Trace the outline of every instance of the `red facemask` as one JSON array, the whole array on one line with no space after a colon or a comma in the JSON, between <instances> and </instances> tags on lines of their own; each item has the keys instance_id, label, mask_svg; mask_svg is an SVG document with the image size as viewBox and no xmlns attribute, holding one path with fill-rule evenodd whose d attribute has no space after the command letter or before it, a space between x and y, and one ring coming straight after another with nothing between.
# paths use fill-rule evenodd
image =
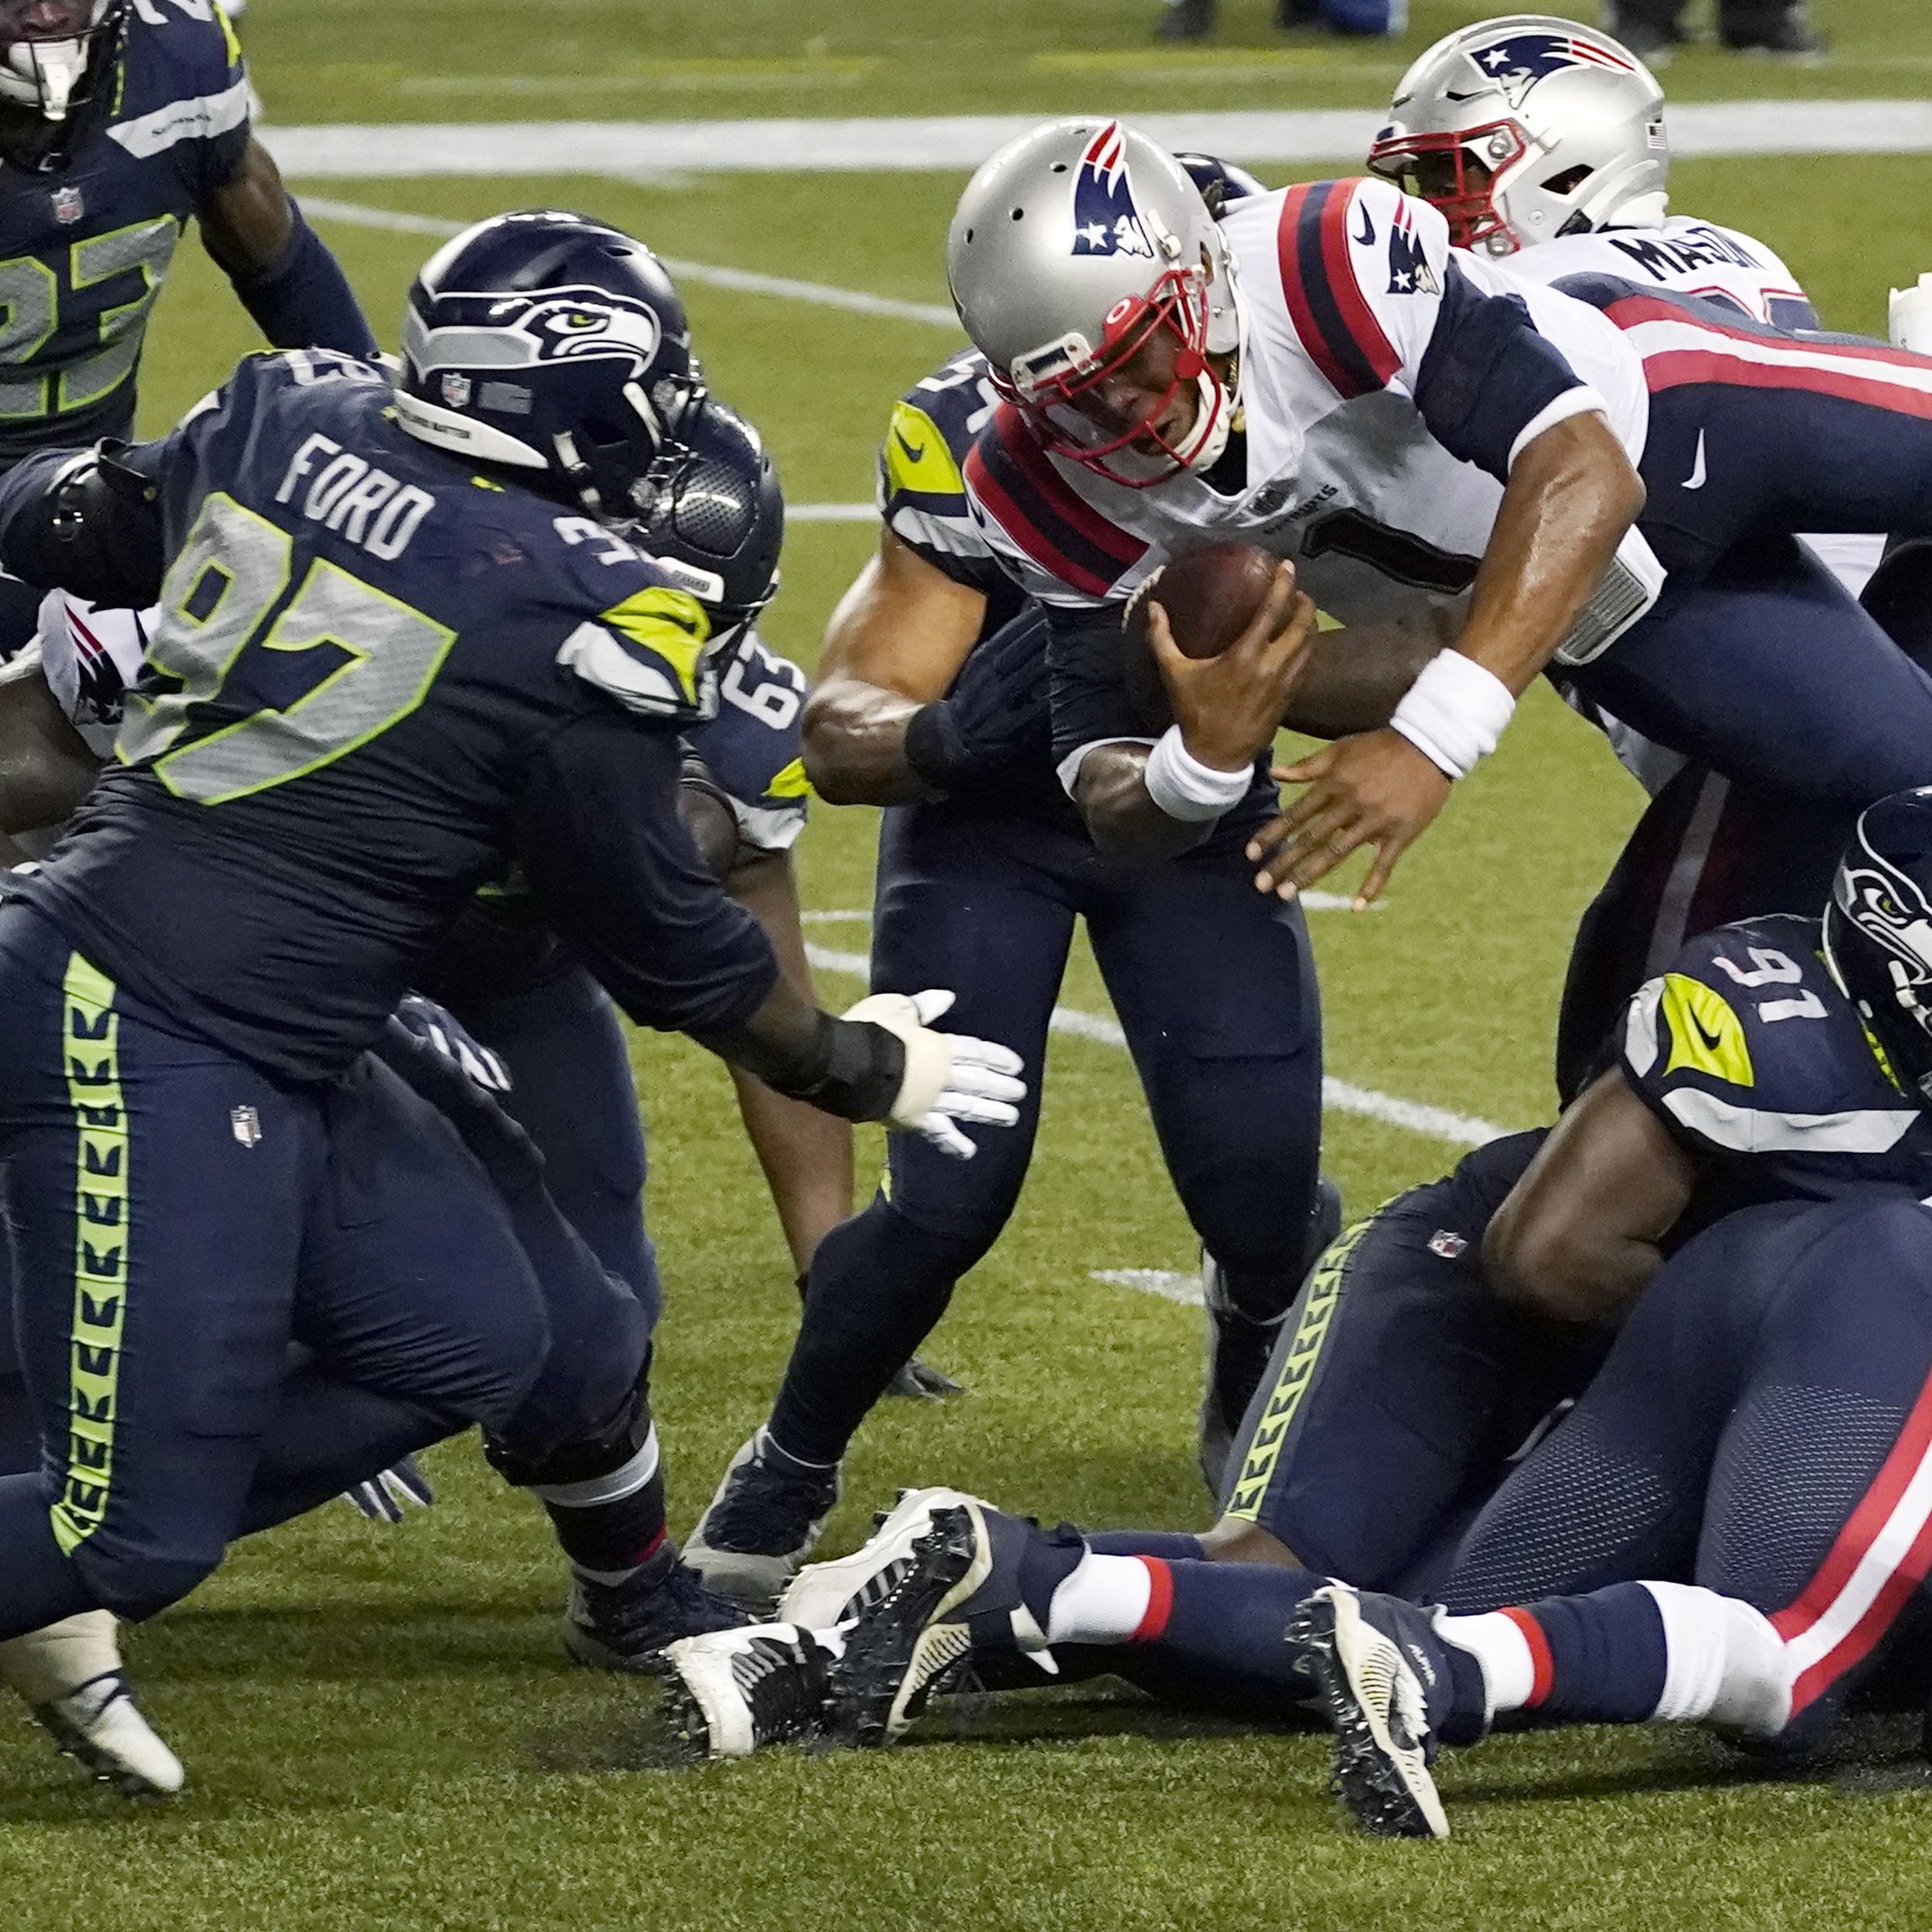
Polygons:
<instances>
[{"instance_id":1,"label":"red facemask","mask_svg":"<svg viewBox=\"0 0 1932 1932\"><path fill-rule=\"evenodd\" d=\"M1529 144L1519 127L1504 120L1459 132L1418 134L1379 140L1369 152L1369 166L1438 209L1447 223L1453 246L1500 253L1516 252L1521 246L1493 199L1495 179L1529 152ZM1413 163L1421 156L1450 158L1454 178L1451 187L1430 192L1422 186ZM1500 236L1508 247L1495 250L1486 246Z\"/></svg>"},{"instance_id":2,"label":"red facemask","mask_svg":"<svg viewBox=\"0 0 1932 1932\"><path fill-rule=\"evenodd\" d=\"M1207 360L1209 311L1206 277L1202 271L1175 269L1163 274L1145 297L1124 299L1105 318L1100 346L1091 359L1079 368L1036 379L1023 391L1003 372L992 375L996 386L1023 411L1048 451L1087 467L1125 487L1145 489L1182 472L1215 413L1230 405L1219 378ZM1169 332L1179 342L1171 382L1135 422L1117 434L1103 428L1079 409L1077 400L1124 369L1162 329ZM1198 383L1205 376L1213 389L1179 444L1171 443L1154 427L1182 387ZM1126 471L1109 461L1138 444L1151 447L1131 449L1134 467Z\"/></svg>"}]
</instances>

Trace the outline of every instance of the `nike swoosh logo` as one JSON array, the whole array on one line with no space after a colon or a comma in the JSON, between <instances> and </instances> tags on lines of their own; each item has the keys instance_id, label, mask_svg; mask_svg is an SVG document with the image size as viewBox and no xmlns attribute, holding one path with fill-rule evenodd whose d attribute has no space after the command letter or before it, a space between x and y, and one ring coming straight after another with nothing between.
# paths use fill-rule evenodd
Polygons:
<instances>
[{"instance_id":1,"label":"nike swoosh logo","mask_svg":"<svg viewBox=\"0 0 1932 1932\"><path fill-rule=\"evenodd\" d=\"M1700 430L1696 451L1692 474L1681 487L1686 491L1696 491L1703 488L1708 479L1705 431Z\"/></svg>"},{"instance_id":2,"label":"nike swoosh logo","mask_svg":"<svg viewBox=\"0 0 1932 1932\"><path fill-rule=\"evenodd\" d=\"M1363 226L1362 233L1353 238L1363 247L1372 247L1377 237L1369 212L1365 206L1360 210Z\"/></svg>"},{"instance_id":3,"label":"nike swoosh logo","mask_svg":"<svg viewBox=\"0 0 1932 1932\"><path fill-rule=\"evenodd\" d=\"M893 434L900 446L910 460L916 464L920 459L924 452L907 440L903 430L895 428Z\"/></svg>"},{"instance_id":4,"label":"nike swoosh logo","mask_svg":"<svg viewBox=\"0 0 1932 1932\"><path fill-rule=\"evenodd\" d=\"M1714 1053L1721 1046L1723 1036L1721 1032L1715 1032L1709 1029L1700 1017L1692 1014L1692 1019L1693 1029L1706 1049Z\"/></svg>"}]
</instances>

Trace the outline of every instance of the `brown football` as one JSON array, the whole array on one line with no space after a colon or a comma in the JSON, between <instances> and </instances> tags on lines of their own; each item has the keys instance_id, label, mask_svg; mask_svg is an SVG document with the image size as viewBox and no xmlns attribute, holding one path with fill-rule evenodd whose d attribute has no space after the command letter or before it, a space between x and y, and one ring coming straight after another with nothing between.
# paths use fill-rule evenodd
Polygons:
<instances>
[{"instance_id":1,"label":"brown football","mask_svg":"<svg viewBox=\"0 0 1932 1932\"><path fill-rule=\"evenodd\" d=\"M1148 641L1146 604L1158 600L1165 610L1175 645L1182 653L1196 659L1216 656L1230 647L1251 621L1269 590L1278 560L1257 546L1226 542L1180 557L1165 564L1137 590L1125 609L1125 682L1130 701L1148 729L1162 731L1172 721L1166 693Z\"/></svg>"}]
</instances>

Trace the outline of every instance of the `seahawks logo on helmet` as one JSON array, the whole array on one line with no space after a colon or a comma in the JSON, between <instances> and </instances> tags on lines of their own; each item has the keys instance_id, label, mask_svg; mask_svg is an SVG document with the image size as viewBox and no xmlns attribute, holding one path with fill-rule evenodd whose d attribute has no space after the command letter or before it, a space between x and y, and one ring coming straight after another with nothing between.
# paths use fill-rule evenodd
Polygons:
<instances>
[{"instance_id":1,"label":"seahawks logo on helmet","mask_svg":"<svg viewBox=\"0 0 1932 1932\"><path fill-rule=\"evenodd\" d=\"M419 367L512 368L597 359L628 359L636 376L649 369L663 342L658 317L644 303L631 303L605 291L586 288L491 299L488 308L471 320L429 330L413 312L406 319L406 350ZM459 292L444 298L451 302L464 300Z\"/></svg>"},{"instance_id":2,"label":"seahawks logo on helmet","mask_svg":"<svg viewBox=\"0 0 1932 1932\"><path fill-rule=\"evenodd\" d=\"M1559 72L1585 67L1634 73L1635 65L1607 49L1570 36L1542 32L1512 36L1471 55L1473 63L1502 91L1513 107L1519 107L1536 83Z\"/></svg>"},{"instance_id":3,"label":"seahawks logo on helmet","mask_svg":"<svg viewBox=\"0 0 1932 1932\"><path fill-rule=\"evenodd\" d=\"M1932 906L1915 881L1866 847L1847 854L1834 883L1834 897L1842 913L1862 934L1894 957L1892 978L1899 986L1932 985Z\"/></svg>"}]
</instances>

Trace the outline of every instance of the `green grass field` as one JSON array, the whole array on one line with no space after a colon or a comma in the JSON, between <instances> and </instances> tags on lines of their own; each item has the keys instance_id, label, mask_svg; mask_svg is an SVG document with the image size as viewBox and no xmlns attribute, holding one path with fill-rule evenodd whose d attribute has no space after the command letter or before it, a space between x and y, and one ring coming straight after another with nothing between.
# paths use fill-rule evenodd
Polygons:
<instances>
[{"instance_id":1,"label":"green grass field","mask_svg":"<svg viewBox=\"0 0 1932 1932\"><path fill-rule=\"evenodd\" d=\"M337 1508L246 1545L196 1597L130 1640L150 1709L190 1764L192 1791L165 1809L134 1810L92 1788L0 1709L0 1932L779 1932L781 1929L1387 1928L1921 1927L1932 1920L1927 1794L1905 1734L1861 1730L1843 1763L1802 1784L1759 1782L1699 1737L1602 1731L1495 1740L1446 1770L1458 1838L1445 1847L1370 1844L1345 1832L1322 1792L1323 1741L1182 1723L1102 1687L960 1711L886 1758L791 1755L687 1773L655 1769L651 1689L568 1668L554 1637L560 1576L541 1521L457 1444L430 1459L443 1499L399 1532L375 1531ZM1164 100L1139 37L1148 0L989 1L959 13L855 0L837 12L764 0L651 9L648 56L636 0L258 0L249 26L261 87L277 120L912 112ZM1094 1269L1191 1267L1192 1241L1165 1180L1124 1054L1062 1037L1051 1055L1039 1159L1019 1216L930 1345L970 1393L946 1406L887 1405L861 1437L827 1549L849 1548L901 1482L956 1481L1019 1509L1094 1524L1199 1525L1206 1505L1192 1463L1199 1313L1094 1281ZM1516 1127L1546 1115L1555 999L1570 931L1640 802L1593 734L1540 694L1398 876L1380 913L1315 914L1332 1073L1351 1083ZM671 1293L657 1383L681 1529L775 1384L796 1315L788 1264L720 1069L681 1043L644 1038L636 1056L655 1146L651 1210ZM393 181L330 189L366 206L454 220L540 201L580 206L633 227L668 254L930 301L944 299L938 250L957 176L699 177L675 191L597 180ZM692 284L689 305L716 385L764 424L797 504L865 498L874 442L895 393L953 346L946 330ZM1924 163L1873 159L1685 165L1679 206L1756 230L1788 255L1838 326L1882 327L1885 289L1932 263ZM1803 78L1701 56L1679 64L1685 92L1920 93L1932 63L1919 0L1824 0L1818 12L1852 57ZM1393 53L1276 46L1260 0L1230 0L1233 80L1197 62L1179 97L1199 105L1369 102L1399 69ZM253 342L217 274L190 249L163 299L147 367L148 421L164 424ZM769 634L809 665L825 614L871 543L863 525L797 524ZM1455 1148L1353 1114L1333 1114L1325 1163L1358 1207L1444 1169ZM800 853L808 904L829 911L868 905L876 815L819 808ZM335 223L326 227L386 337L425 240ZM1066 998L1104 1011L1097 975L1078 957ZM1414 44L1476 9L1420 3ZM593 88L505 87L590 70ZM818 935L858 951L862 926Z\"/></svg>"}]
</instances>

